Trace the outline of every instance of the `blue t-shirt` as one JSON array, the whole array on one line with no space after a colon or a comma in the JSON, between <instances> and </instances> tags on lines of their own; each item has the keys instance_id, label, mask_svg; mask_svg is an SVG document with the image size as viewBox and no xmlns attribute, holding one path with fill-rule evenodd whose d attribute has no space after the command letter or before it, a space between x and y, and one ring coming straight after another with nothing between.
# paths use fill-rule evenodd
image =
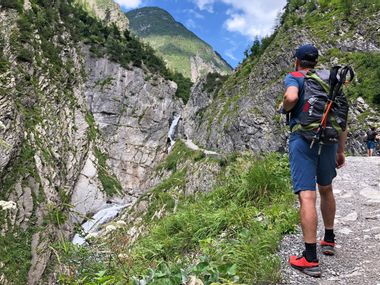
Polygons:
<instances>
[{"instance_id":1,"label":"blue t-shirt","mask_svg":"<svg viewBox=\"0 0 380 285\"><path fill-rule=\"evenodd\" d=\"M300 72L292 72L288 74L287 75L284 80L284 84L286 89L291 86L297 87L299 91L298 94L299 98L296 104L292 110L290 112L290 120L289 124L291 130L297 122L297 118L302 111L303 102L304 94L304 74Z\"/></svg>"}]
</instances>

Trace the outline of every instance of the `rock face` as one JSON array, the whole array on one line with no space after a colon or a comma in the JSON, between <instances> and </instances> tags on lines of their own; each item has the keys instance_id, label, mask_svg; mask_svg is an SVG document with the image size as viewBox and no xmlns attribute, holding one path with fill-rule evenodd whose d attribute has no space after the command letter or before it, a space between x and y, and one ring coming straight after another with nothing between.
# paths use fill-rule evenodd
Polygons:
<instances>
[{"instance_id":1,"label":"rock face","mask_svg":"<svg viewBox=\"0 0 380 285\"><path fill-rule=\"evenodd\" d=\"M61 26L61 41L51 43L58 52L55 60L61 62L55 66L52 59L42 57L44 51L37 31L30 36L34 45L24 44L30 50L29 57L20 57L23 48L16 49L18 43L13 41L18 32L18 12L13 9L0 9L0 16L0 163L0 241L3 246L0 250L0 284L55 284L55 274L45 273L49 263L53 272L55 258L51 245L59 241L68 240L73 236L75 226L83 222L86 217L103 208L108 201L123 203L133 201L144 189L144 180L156 163L162 159L166 152L167 135L173 114L182 108L182 102L175 97L177 86L174 82L164 80L158 73L153 75L145 68L130 67L128 70L106 58L97 58L89 52L89 47L74 41L69 30ZM16 249L25 253L22 257L13 255Z\"/></svg>"},{"instance_id":2,"label":"rock face","mask_svg":"<svg viewBox=\"0 0 380 285\"><path fill-rule=\"evenodd\" d=\"M338 37L334 34L330 35L336 42L332 45L329 41L319 38L316 32L307 27L280 27L274 37L271 43L258 59L253 57L247 59L223 85L219 91L214 91L208 94L204 79L197 82L193 89L191 97L185 109L183 119L183 134L205 148L222 150L224 152L249 150L259 153L271 151L285 151L289 132L285 124L285 119L276 112L284 93L283 80L286 74L293 70L294 61L292 57L295 49L301 44L312 43L317 46L320 52L320 63L318 68L329 68L335 63L345 64L347 60L345 56L347 51L364 54L377 53L380 47L377 34L367 27L367 23L373 24L379 16L378 11L369 15L368 20L362 20L354 27L350 27L350 36L344 34L350 24L344 20L339 20L342 34ZM365 153L365 145L363 141L363 130L368 130L368 124L378 124L380 118L378 112L370 108L363 99L353 100L349 123L350 131L347 147L348 152L355 155ZM356 75L361 80L367 76L365 71ZM353 61L352 66L359 69L362 63ZM297 11L302 14L307 14L302 7ZM332 55L334 50L338 57ZM329 33L327 26L325 33ZM350 90L347 97L350 98Z\"/></svg>"},{"instance_id":3,"label":"rock face","mask_svg":"<svg viewBox=\"0 0 380 285\"><path fill-rule=\"evenodd\" d=\"M177 88L175 83L166 81L157 76L146 82L144 72L140 69L127 70L122 68L117 64L105 59L99 59L92 57L87 53L85 65L88 73L88 79L86 83L85 94L87 102L106 144L109 155L109 164L125 191L135 196L143 191L142 186L145 176L158 161L162 160L166 152L166 143L171 120L175 112L179 112L182 107L180 102L173 100Z\"/></svg>"},{"instance_id":4,"label":"rock face","mask_svg":"<svg viewBox=\"0 0 380 285\"><path fill-rule=\"evenodd\" d=\"M222 70L212 61L208 61L203 58L202 58L200 54L196 54L196 55L190 57L190 61L191 77L192 82L196 82L200 77L205 75L208 73L212 73L216 72L224 75L229 73L226 73L228 72ZM217 58L215 59L217 60L219 65L223 65L224 64L222 60Z\"/></svg>"},{"instance_id":5,"label":"rock face","mask_svg":"<svg viewBox=\"0 0 380 285\"><path fill-rule=\"evenodd\" d=\"M122 31L128 30L129 24L128 19L123 12L118 4L111 0L74 0L78 3L84 7L84 9L94 16L110 25L114 24Z\"/></svg>"},{"instance_id":6,"label":"rock face","mask_svg":"<svg viewBox=\"0 0 380 285\"><path fill-rule=\"evenodd\" d=\"M354 101L350 110L349 117L349 126L350 130L346 148L348 152L354 155L362 155L367 152L366 141L366 133L369 129L369 127L373 126L378 129L380 128L380 114L377 112L366 103L363 98L359 97ZM379 144L377 144L377 149L379 152Z\"/></svg>"}]
</instances>

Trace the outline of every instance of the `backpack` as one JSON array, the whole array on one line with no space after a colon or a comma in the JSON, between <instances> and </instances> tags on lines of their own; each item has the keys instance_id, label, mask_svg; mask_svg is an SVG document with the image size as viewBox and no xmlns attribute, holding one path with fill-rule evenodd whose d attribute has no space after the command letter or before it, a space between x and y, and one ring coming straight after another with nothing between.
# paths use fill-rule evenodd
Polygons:
<instances>
[{"instance_id":1,"label":"backpack","mask_svg":"<svg viewBox=\"0 0 380 285\"><path fill-rule=\"evenodd\" d=\"M377 132L373 131L368 131L367 134L367 141L374 141L376 140Z\"/></svg>"},{"instance_id":2,"label":"backpack","mask_svg":"<svg viewBox=\"0 0 380 285\"><path fill-rule=\"evenodd\" d=\"M330 71L326 70L311 70L306 73L302 73L304 77L304 100L301 112L296 119L296 125L293 127L292 132L299 132L305 139L311 143L310 148L316 143L325 144L334 144L338 142L340 134L347 129L347 121L349 106L348 102L342 90L343 84L347 82L346 78L348 71L350 75L349 81L352 81L354 74L351 68L348 66L343 67L335 66Z\"/></svg>"}]
</instances>

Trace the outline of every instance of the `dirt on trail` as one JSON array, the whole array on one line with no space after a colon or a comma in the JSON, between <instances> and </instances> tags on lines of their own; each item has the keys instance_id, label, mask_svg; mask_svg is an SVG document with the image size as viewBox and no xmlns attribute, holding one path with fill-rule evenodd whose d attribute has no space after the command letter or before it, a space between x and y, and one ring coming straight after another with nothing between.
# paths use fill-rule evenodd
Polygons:
<instances>
[{"instance_id":1,"label":"dirt on trail","mask_svg":"<svg viewBox=\"0 0 380 285\"><path fill-rule=\"evenodd\" d=\"M285 236L280 247L280 255L282 263L282 272L283 280L281 284L312 284L331 285L342 284L353 285L357 284L364 285L380 285L380 157L348 157L345 166L338 171L338 175L333 183L337 207L335 224L336 246L337 252L335 256L324 256L318 245L318 256L322 273L322 278L310 277L290 267L287 262L290 255L301 253L304 247L302 235L300 229L294 234ZM319 219L318 226L318 239L323 238L324 230L322 219L318 208Z\"/></svg>"}]
</instances>

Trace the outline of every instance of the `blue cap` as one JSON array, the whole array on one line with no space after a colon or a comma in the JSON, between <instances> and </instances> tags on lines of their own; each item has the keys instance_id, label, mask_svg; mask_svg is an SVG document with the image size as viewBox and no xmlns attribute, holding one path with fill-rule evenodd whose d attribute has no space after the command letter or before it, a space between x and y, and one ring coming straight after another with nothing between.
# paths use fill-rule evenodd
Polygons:
<instances>
[{"instance_id":1,"label":"blue cap","mask_svg":"<svg viewBox=\"0 0 380 285\"><path fill-rule=\"evenodd\" d=\"M299 47L296 50L294 57L300 59L300 60L317 61L318 57L318 49L314 46L310 44L306 44Z\"/></svg>"}]
</instances>

